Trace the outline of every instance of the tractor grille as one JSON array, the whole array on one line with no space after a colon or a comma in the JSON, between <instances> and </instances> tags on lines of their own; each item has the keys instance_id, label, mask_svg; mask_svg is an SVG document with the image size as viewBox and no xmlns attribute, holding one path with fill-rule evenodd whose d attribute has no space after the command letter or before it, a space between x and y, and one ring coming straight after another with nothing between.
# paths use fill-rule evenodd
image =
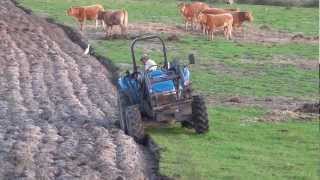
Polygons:
<instances>
[{"instance_id":1,"label":"tractor grille","mask_svg":"<svg viewBox=\"0 0 320 180\"><path fill-rule=\"evenodd\" d=\"M154 102L153 106L159 106L168 104L176 102L176 93L174 92L169 92L171 93L163 94L157 94L159 95L155 94L153 96L153 102Z\"/></svg>"}]
</instances>

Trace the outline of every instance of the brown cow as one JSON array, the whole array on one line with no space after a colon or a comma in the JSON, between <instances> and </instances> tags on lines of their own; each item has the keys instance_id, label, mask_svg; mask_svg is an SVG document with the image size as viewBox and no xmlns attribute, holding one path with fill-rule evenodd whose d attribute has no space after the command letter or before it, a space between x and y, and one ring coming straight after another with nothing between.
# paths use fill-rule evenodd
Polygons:
<instances>
[{"instance_id":1,"label":"brown cow","mask_svg":"<svg viewBox=\"0 0 320 180\"><path fill-rule=\"evenodd\" d=\"M239 9L238 8L234 9L227 9L213 8L209 8L204 10L200 13L206 14L210 14L214 15L228 13L233 12L237 12ZM205 15L201 15L200 17L200 14L197 18L198 24L199 22L200 27L203 32L204 33L205 33L203 17ZM199 19L202 18L202 20Z\"/></svg>"},{"instance_id":2,"label":"brown cow","mask_svg":"<svg viewBox=\"0 0 320 180\"><path fill-rule=\"evenodd\" d=\"M228 11L232 11L230 12L235 11L237 12L241 10L238 8L224 8L224 10Z\"/></svg>"},{"instance_id":3,"label":"brown cow","mask_svg":"<svg viewBox=\"0 0 320 180\"><path fill-rule=\"evenodd\" d=\"M202 13L207 14L213 14L213 15L226 13L230 13L230 10L223 9L217 8L209 8L204 10L203 9Z\"/></svg>"},{"instance_id":4,"label":"brown cow","mask_svg":"<svg viewBox=\"0 0 320 180\"><path fill-rule=\"evenodd\" d=\"M232 31L233 17L232 15L228 13L215 15L207 14L200 13L199 16L198 16L202 24L204 25L205 31L207 34L208 40L213 40L213 36L214 30L216 30L218 28L223 28L224 30L224 35L227 39L231 39L232 37Z\"/></svg>"},{"instance_id":5,"label":"brown cow","mask_svg":"<svg viewBox=\"0 0 320 180\"><path fill-rule=\"evenodd\" d=\"M234 20L233 23L233 27L240 27L244 21L247 21L252 22L253 20L253 18L252 13L244 11L245 12L239 11L229 11L226 9L210 8L211 9L207 9L203 11L202 12L202 13L207 14L217 15L218 14L228 13L232 14ZM237 10L239 9L235 9L233 10Z\"/></svg>"},{"instance_id":6,"label":"brown cow","mask_svg":"<svg viewBox=\"0 0 320 180\"><path fill-rule=\"evenodd\" d=\"M188 26L189 22L191 23L191 27L192 29L194 28L194 24L197 20L197 15L198 17L199 13L205 9L209 8L209 7L206 3L200 2L194 2L189 4L183 3L179 4L178 6L180 10L180 12L184 19L185 24L185 28L187 32L188 30Z\"/></svg>"},{"instance_id":7,"label":"brown cow","mask_svg":"<svg viewBox=\"0 0 320 180\"><path fill-rule=\"evenodd\" d=\"M86 20L95 20L96 22L96 30L98 26L98 19L97 19L99 10L100 11L104 11L104 9L102 5L98 4L94 5L88 6L73 6L71 7L67 10L67 14L68 16L72 16L76 18L80 24L80 30L82 31L85 24Z\"/></svg>"},{"instance_id":8,"label":"brown cow","mask_svg":"<svg viewBox=\"0 0 320 180\"><path fill-rule=\"evenodd\" d=\"M231 12L232 15L234 20L233 23L233 27L240 27L243 23L245 21L252 22L254 18L253 17L251 12Z\"/></svg>"},{"instance_id":9,"label":"brown cow","mask_svg":"<svg viewBox=\"0 0 320 180\"><path fill-rule=\"evenodd\" d=\"M128 12L125 10L120 10L116 11L100 11L98 14L98 19L101 20L105 23L106 27L105 28L107 38L109 36L111 36L112 27L115 25L119 25L121 29L121 35L123 35L126 33L128 24Z\"/></svg>"},{"instance_id":10,"label":"brown cow","mask_svg":"<svg viewBox=\"0 0 320 180\"><path fill-rule=\"evenodd\" d=\"M205 34L207 33L206 30L207 16L207 14L201 13L200 13L197 18L197 20L204 35Z\"/></svg>"}]
</instances>

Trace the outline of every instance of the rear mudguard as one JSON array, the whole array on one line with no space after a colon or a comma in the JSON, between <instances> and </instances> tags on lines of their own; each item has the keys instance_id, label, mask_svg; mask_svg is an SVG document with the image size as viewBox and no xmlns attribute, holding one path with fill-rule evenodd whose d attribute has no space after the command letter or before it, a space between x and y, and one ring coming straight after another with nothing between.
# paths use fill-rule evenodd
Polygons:
<instances>
[{"instance_id":1,"label":"rear mudguard","mask_svg":"<svg viewBox=\"0 0 320 180\"><path fill-rule=\"evenodd\" d=\"M137 79L134 78L129 75L121 77L118 80L118 90L122 93L127 96L130 101L130 104L140 104L140 99L141 95L140 90L140 84Z\"/></svg>"}]
</instances>

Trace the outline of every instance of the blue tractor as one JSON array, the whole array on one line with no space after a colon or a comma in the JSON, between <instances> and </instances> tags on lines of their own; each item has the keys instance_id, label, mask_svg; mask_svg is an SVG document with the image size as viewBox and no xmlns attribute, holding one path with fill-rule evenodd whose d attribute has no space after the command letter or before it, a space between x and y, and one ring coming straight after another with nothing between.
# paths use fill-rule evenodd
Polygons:
<instances>
[{"instance_id":1,"label":"blue tractor","mask_svg":"<svg viewBox=\"0 0 320 180\"><path fill-rule=\"evenodd\" d=\"M189 65L180 65L177 59L170 63L168 62L167 57L166 48L163 40L157 36L144 36L134 39L131 45L131 52L133 64L133 72L131 73L128 71L118 79L118 104L120 116L119 120L121 129L127 134L133 137L137 142L142 143L145 137L143 121L167 122L172 121L181 122L182 126L188 128L193 128L198 133L203 133L207 132L209 128L207 110L203 97L197 95L193 95L191 87ZM136 63L135 50L135 44L140 41L150 40L151 39L157 39L161 41L164 60L163 65L154 65L158 67L151 70L139 71ZM194 58L193 54L189 54L189 64L194 64Z\"/></svg>"}]
</instances>

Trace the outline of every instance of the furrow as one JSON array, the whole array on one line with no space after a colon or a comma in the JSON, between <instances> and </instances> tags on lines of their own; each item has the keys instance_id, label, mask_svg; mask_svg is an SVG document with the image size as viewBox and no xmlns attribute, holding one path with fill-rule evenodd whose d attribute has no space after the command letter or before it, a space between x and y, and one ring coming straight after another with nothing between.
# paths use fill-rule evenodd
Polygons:
<instances>
[{"instance_id":1,"label":"furrow","mask_svg":"<svg viewBox=\"0 0 320 180\"><path fill-rule=\"evenodd\" d=\"M0 56L0 153L0 163L0 179L4 179L4 178L8 173L13 171L13 164L9 161L8 160L8 155L12 146L15 141L13 138L13 134L9 132L13 130L10 122L7 117L8 117L8 108L9 110L8 103L6 98L7 90L8 92L7 85L7 81L5 77L6 75L5 69L6 67L6 62L4 57ZM8 39L7 31L6 31L8 26L4 21L0 21L0 49L9 49L11 48ZM3 11L2 7L0 7L1 9L0 11Z\"/></svg>"},{"instance_id":2,"label":"furrow","mask_svg":"<svg viewBox=\"0 0 320 180\"><path fill-rule=\"evenodd\" d=\"M19 71L20 69L19 76L20 76L19 81L21 89L21 94L24 100L24 105L27 109L27 113L30 119L36 119L36 118L38 114L37 110L39 105L37 101L35 101L34 93L38 94L37 93L37 92L32 90L35 85L36 84L32 82L33 77L32 76L31 78L33 69L30 66L28 59L30 59L22 49L25 47L21 47L24 44L23 41L19 40L15 38L17 34L13 35L10 36L13 38L11 38L14 43L12 49L15 50L17 61L18 59L19 67ZM29 45L28 43L28 47L31 47L30 43ZM17 46L18 43L20 47L18 47ZM41 87L37 88L40 89Z\"/></svg>"},{"instance_id":3,"label":"furrow","mask_svg":"<svg viewBox=\"0 0 320 180\"><path fill-rule=\"evenodd\" d=\"M55 77L57 85L57 88L62 98L62 102L61 103L62 107L61 111L65 112L64 117L62 118L73 119L88 119L88 112L85 106L84 107L76 96L75 96L71 81L70 81L68 73L68 67L64 59L60 56L61 52L57 51L56 44L53 40L49 46L52 50L53 49L52 53L49 54L49 59L54 63L54 67L53 76Z\"/></svg>"},{"instance_id":4,"label":"furrow","mask_svg":"<svg viewBox=\"0 0 320 180\"><path fill-rule=\"evenodd\" d=\"M62 51L59 46L58 44L55 44L54 48L58 50L56 51L62 52L60 56L64 59L67 66L69 79L72 83L74 94L76 96L80 103L88 109L88 114L92 121L93 120L103 120L105 117L105 115L98 106L98 105L93 103L88 94L88 88L81 78L81 73L84 73L79 70L79 67L75 60L70 56Z\"/></svg>"},{"instance_id":5,"label":"furrow","mask_svg":"<svg viewBox=\"0 0 320 180\"><path fill-rule=\"evenodd\" d=\"M148 159L145 159L145 157L148 157L148 154L143 154L143 150L141 146L138 146L134 144L134 140L123 133L123 131L116 131L113 135L113 140L115 145L116 143L117 158L116 160L118 168L122 170L124 179L128 179L137 180L144 179L145 175L149 172L146 172L154 167L148 167L147 162ZM135 154L135 156L128 156L128 154Z\"/></svg>"},{"instance_id":6,"label":"furrow","mask_svg":"<svg viewBox=\"0 0 320 180\"><path fill-rule=\"evenodd\" d=\"M16 179L23 177L27 179L36 179L36 172L38 168L36 165L35 161L35 157L39 152L39 144L41 143L41 139L43 135L41 132L41 128L37 126L29 124L23 127L21 132L17 137L19 140L16 141L11 150L9 154L10 158L14 164L14 169L12 173L11 175L10 173L11 178Z\"/></svg>"}]
</instances>

